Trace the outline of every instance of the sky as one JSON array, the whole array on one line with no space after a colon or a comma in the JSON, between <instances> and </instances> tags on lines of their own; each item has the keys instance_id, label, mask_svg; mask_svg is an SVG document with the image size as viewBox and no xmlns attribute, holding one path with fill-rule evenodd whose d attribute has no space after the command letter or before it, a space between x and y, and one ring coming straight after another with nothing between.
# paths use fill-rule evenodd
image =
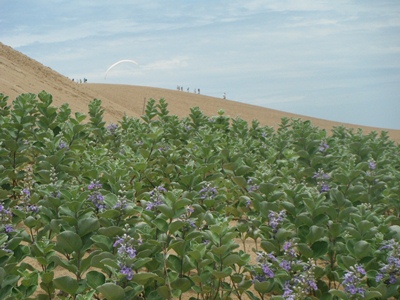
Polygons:
<instances>
[{"instance_id":1,"label":"sky","mask_svg":"<svg viewBox=\"0 0 400 300\"><path fill-rule=\"evenodd\" d=\"M0 41L64 75L76 79L87 78L88 82L137 85L176 89L178 85L191 92L200 88L201 94L222 98L225 92L227 99L303 115L341 122L392 129L400 129L400 0L394 0L240 0L100 0L92 1L36 0L0 1ZM118 60L133 60L138 63L121 63L105 74L108 68Z\"/></svg>"}]
</instances>

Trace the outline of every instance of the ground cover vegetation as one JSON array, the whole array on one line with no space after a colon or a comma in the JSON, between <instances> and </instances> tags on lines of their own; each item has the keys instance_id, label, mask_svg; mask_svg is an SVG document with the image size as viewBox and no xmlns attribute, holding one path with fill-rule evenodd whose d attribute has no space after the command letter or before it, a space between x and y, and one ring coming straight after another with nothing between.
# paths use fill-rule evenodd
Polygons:
<instances>
[{"instance_id":1,"label":"ground cover vegetation","mask_svg":"<svg viewBox=\"0 0 400 300\"><path fill-rule=\"evenodd\" d=\"M5 95L0 95L0 299L314 299L400 299L400 149L384 132L367 134L337 126L329 133L304 120L283 118L278 129L260 126L256 120L250 124L238 118L232 119L222 111L210 118L196 108L192 108L188 117L180 119L169 114L165 100L149 101L142 119L125 117L116 124L105 124L100 99L89 103L88 114L72 113L67 103L58 108L51 106L52 96L42 91L39 95L23 94L10 103Z\"/></svg>"}]
</instances>

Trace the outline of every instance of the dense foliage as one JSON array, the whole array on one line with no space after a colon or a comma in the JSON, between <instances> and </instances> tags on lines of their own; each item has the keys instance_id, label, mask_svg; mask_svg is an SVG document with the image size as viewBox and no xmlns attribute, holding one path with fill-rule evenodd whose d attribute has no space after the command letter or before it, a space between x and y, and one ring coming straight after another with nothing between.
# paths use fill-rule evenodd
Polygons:
<instances>
[{"instance_id":1,"label":"dense foliage","mask_svg":"<svg viewBox=\"0 0 400 300\"><path fill-rule=\"evenodd\" d=\"M9 105L7 97L0 95L0 299L311 299L387 299L400 297L400 149L384 132L367 134L338 126L329 134L306 121L283 118L278 129L230 118L221 111L215 117L207 117L197 108L191 109L189 117L181 119L169 114L165 100L149 101L142 119L125 117L117 124L105 124L100 101L96 99L89 104L88 117L81 113L72 114L67 103L58 108L51 106L52 96L43 92L38 95L22 94Z\"/></svg>"}]
</instances>

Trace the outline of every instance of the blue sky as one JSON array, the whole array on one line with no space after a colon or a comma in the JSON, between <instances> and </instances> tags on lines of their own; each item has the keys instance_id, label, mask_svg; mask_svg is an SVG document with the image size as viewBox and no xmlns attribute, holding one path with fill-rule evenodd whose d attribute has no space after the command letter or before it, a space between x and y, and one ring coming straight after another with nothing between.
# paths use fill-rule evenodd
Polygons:
<instances>
[{"instance_id":1,"label":"blue sky","mask_svg":"<svg viewBox=\"0 0 400 300\"><path fill-rule=\"evenodd\" d=\"M174 89L179 85L191 90L200 88L202 94L219 97L226 93L228 99L309 116L342 122L387 128L400 129L400 0L337 0L333 1L301 0L201 0L153 0L149 1L121 0L108 1L20 0L16 1L0 0L0 41L70 78L87 78L89 82L141 85ZM111 70L105 80L105 73L109 66L122 59L131 59L139 64L121 64Z\"/></svg>"}]
</instances>

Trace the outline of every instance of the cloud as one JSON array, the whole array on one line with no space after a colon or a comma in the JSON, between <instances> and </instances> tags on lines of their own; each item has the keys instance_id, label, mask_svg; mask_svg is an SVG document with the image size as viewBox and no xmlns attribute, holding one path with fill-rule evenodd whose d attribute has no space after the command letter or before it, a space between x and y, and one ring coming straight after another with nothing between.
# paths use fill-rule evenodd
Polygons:
<instances>
[{"instance_id":1,"label":"cloud","mask_svg":"<svg viewBox=\"0 0 400 300\"><path fill-rule=\"evenodd\" d=\"M168 59L164 60L160 60L149 63L143 66L142 69L147 70L145 71L152 70L150 71L155 70L155 71L160 70L169 70L186 68L189 64L188 61L188 57L181 57L177 56L179 57L175 57Z\"/></svg>"}]
</instances>

